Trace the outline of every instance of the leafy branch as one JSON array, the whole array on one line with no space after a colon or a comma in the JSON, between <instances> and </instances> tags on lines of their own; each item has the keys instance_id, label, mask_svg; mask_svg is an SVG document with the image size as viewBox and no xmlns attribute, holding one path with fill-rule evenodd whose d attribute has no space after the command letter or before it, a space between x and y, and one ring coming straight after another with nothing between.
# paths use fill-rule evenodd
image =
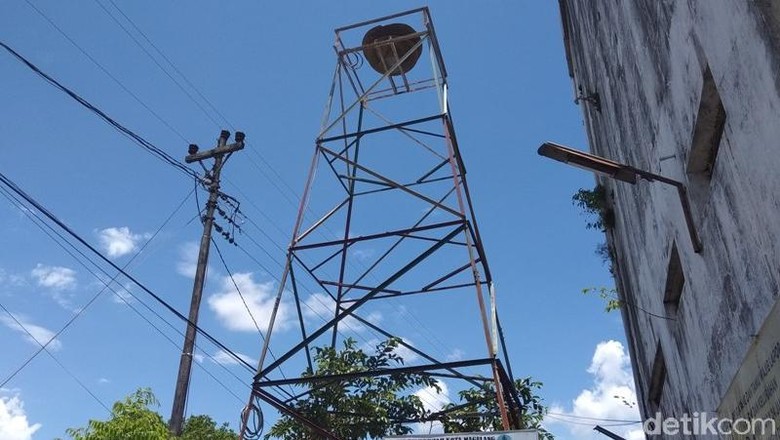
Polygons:
<instances>
[{"instance_id":1,"label":"leafy branch","mask_svg":"<svg viewBox=\"0 0 780 440\"><path fill-rule=\"evenodd\" d=\"M572 203L583 211L590 218L586 223L586 229L596 229L603 232L610 228L614 227L614 211L607 206L607 196L606 189L602 184L598 184L591 190L580 188L572 197Z\"/></svg>"},{"instance_id":2,"label":"leafy branch","mask_svg":"<svg viewBox=\"0 0 780 440\"><path fill-rule=\"evenodd\" d=\"M600 288L593 287L582 289L582 293L586 295L591 294L596 294L600 298L606 302L605 308L605 312L611 312L615 310L619 310L625 303L618 298L617 291L615 288L599 287Z\"/></svg>"}]
</instances>

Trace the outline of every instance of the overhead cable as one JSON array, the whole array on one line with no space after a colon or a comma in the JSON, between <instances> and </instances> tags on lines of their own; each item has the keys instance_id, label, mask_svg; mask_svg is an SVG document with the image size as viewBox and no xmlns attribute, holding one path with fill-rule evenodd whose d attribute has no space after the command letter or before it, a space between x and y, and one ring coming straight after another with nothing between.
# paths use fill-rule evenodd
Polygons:
<instances>
[{"instance_id":1,"label":"overhead cable","mask_svg":"<svg viewBox=\"0 0 780 440\"><path fill-rule=\"evenodd\" d=\"M5 43L0 40L0 46L12 55L19 61L55 87L65 93L80 104L97 115L107 123L121 133L158 158L166 162L170 165L189 176L198 180L199 176L185 165L161 149L109 116L103 111L46 73Z\"/></svg>"}]
</instances>

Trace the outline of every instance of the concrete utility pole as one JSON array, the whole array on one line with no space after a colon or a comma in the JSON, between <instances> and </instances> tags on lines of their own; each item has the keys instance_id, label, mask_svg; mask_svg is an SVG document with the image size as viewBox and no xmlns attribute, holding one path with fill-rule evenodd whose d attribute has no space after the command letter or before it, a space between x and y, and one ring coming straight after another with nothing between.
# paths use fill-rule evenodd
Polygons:
<instances>
[{"instance_id":1,"label":"concrete utility pole","mask_svg":"<svg viewBox=\"0 0 780 440\"><path fill-rule=\"evenodd\" d=\"M204 180L208 187L209 195L203 220L203 234L201 240L189 315L189 322L187 327L183 349L181 356L169 428L170 433L177 436L181 434L184 418L184 413L188 392L196 334L196 330L210 247L212 229L214 224L214 213L217 206L219 195L221 169L228 157L233 153L244 148L244 132L235 132L235 143L227 144L230 133L224 129L221 133L216 147L210 150L199 153L197 145L190 145L188 154L185 159L186 163L199 162L213 157L214 161L211 171L207 173Z\"/></svg>"}]
</instances>

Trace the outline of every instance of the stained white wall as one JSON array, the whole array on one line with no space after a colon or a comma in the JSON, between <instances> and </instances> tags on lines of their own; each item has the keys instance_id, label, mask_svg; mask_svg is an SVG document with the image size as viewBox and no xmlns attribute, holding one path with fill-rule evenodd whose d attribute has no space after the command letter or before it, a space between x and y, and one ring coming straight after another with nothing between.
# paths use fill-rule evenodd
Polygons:
<instances>
[{"instance_id":1,"label":"stained white wall","mask_svg":"<svg viewBox=\"0 0 780 440\"><path fill-rule=\"evenodd\" d=\"M675 188L645 181L634 185L605 180L617 222L608 235L616 255L617 283L628 304L623 312L643 414L654 409L646 401L653 361L659 340L665 356L668 372L660 408L665 417L700 411L714 412L780 291L780 49L780 14L772 2L721 0L679 0L585 1L567 0L563 8L575 91L599 92L602 109L599 114L590 103L582 103L591 152L688 183L690 188L694 218L705 249L700 255L693 252ZM711 181L703 183L690 180L685 170L701 91L703 69L709 64L728 117ZM686 280L675 321L653 317L648 312L667 315L663 299L670 249L676 240Z\"/></svg>"}]
</instances>

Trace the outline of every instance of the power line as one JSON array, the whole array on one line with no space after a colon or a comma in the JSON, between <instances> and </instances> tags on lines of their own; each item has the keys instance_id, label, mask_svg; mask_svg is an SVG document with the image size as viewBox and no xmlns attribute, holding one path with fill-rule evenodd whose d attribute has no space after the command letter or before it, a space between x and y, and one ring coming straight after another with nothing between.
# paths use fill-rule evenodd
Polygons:
<instances>
[{"instance_id":1,"label":"power line","mask_svg":"<svg viewBox=\"0 0 780 440\"><path fill-rule=\"evenodd\" d=\"M233 275L227 264L221 251L215 240L212 238L212 242L223 265L246 310L259 334L263 342L265 340L265 336L252 312ZM279 372L284 379L287 379L287 377L282 369L279 367ZM271 357L276 360L275 354L269 350ZM285 391L289 398L294 395ZM279 389L284 391L281 387Z\"/></svg>"},{"instance_id":2,"label":"power line","mask_svg":"<svg viewBox=\"0 0 780 440\"><path fill-rule=\"evenodd\" d=\"M112 5L133 28L155 51L184 81L208 106L216 115L235 132L235 126L218 109L189 79L176 65L143 31L113 0L108 0ZM300 197L294 189L289 185L275 168L254 148L250 148L250 154L247 158L279 193L294 206L300 201ZM176 80L135 36L98 0L94 0L100 7L131 39L144 53L203 113L206 117L219 127L220 123L188 92L180 82ZM251 155L256 156L276 178L273 178L255 162ZM279 181L286 188L293 197L292 200L279 185Z\"/></svg>"},{"instance_id":3,"label":"power line","mask_svg":"<svg viewBox=\"0 0 780 440\"><path fill-rule=\"evenodd\" d=\"M595 422L594 423L582 422L573 421L571 420L548 414L548 416L554 419L558 422L563 423L575 425L588 426L593 426ZM610 427L614 427L629 426L643 423L640 421L636 421L634 422L613 423L607 424L601 424L601 426Z\"/></svg>"},{"instance_id":4,"label":"power line","mask_svg":"<svg viewBox=\"0 0 780 440\"><path fill-rule=\"evenodd\" d=\"M124 127L120 126L101 111L73 93L47 75L43 74L40 70L4 44L2 45L11 52L27 65L50 82L65 92L89 109L94 111L105 120L119 130L124 134L146 148L153 147L150 151L154 154L159 154L159 152L154 151L155 147L138 136L131 132L125 131ZM275 169L258 153L253 148L251 151L265 164L278 179L273 179L250 157L250 161L284 197L292 206L296 206L296 200L300 203L300 198L297 194ZM232 124L224 117L186 77L170 60L135 24L112 0L110 0L112 4L120 13L143 37L174 69L211 107L227 124L233 128ZM204 108L193 98L169 72L163 68L160 64L129 31L126 27L121 24L100 2L96 0L98 4L130 37L157 65L206 115L213 122L218 125L220 124L206 112ZM101 65L83 49L48 17L41 11L28 1L28 4L47 20L57 30L105 73L121 86L124 90L130 94L153 114L162 120L159 116L155 113L123 85ZM177 167L181 166L186 173L191 174L198 178L193 172L174 159L162 157L169 162L173 160L171 164ZM293 195L295 199L288 197L277 182L281 182L289 191ZM255 241L256 245L267 253L267 251ZM325 224L325 229L332 232ZM320 298L314 297L316 300L321 302ZM175 131L167 122L168 127ZM358 332L351 328L357 335ZM308 207L304 211L310 211ZM317 232L322 234L322 230ZM349 265L354 265L351 261ZM307 303L307 307L312 308ZM345 326L349 327L345 321Z\"/></svg>"},{"instance_id":5,"label":"power line","mask_svg":"<svg viewBox=\"0 0 780 440\"><path fill-rule=\"evenodd\" d=\"M199 179L198 175L182 164L177 160L119 123L95 106L45 73L5 43L0 42L3 47L29 68L82 105L102 118L103 120L153 154L192 177ZM40 14L66 38L105 73L109 76L148 110L186 141L184 137L155 113L84 50L46 15L28 1L28 4ZM246 362L202 329L197 328L197 330L240 363L253 370ZM180 318L188 322L188 320L156 295L147 289L136 280L122 272L126 276L164 306ZM103 256L77 236L74 237L81 242L105 260ZM54 220L60 227L64 226L60 221ZM71 230L66 230L72 234Z\"/></svg>"},{"instance_id":6,"label":"power line","mask_svg":"<svg viewBox=\"0 0 780 440\"><path fill-rule=\"evenodd\" d=\"M12 313L0 302L0 308L8 314L18 327L26 333L30 339L40 346L41 350L44 350L61 369L73 379L95 400L107 411L111 412L108 406L93 392L58 359L33 335L22 322L19 321L16 316Z\"/></svg>"},{"instance_id":7,"label":"power line","mask_svg":"<svg viewBox=\"0 0 780 440\"><path fill-rule=\"evenodd\" d=\"M634 424L637 423L641 423L641 421L633 420L622 419L600 418L593 417L579 416L571 414L552 412L547 412L544 414L559 417L565 417L577 419L588 420L600 422L618 422Z\"/></svg>"},{"instance_id":8,"label":"power line","mask_svg":"<svg viewBox=\"0 0 780 440\"><path fill-rule=\"evenodd\" d=\"M25 0L27 4L49 23L57 32L69 42L111 79L137 102L174 133L182 139L186 143L188 143L187 139L169 123L153 110L136 95L130 90L75 41L49 17L43 11L38 8L29 0Z\"/></svg>"},{"instance_id":9,"label":"power line","mask_svg":"<svg viewBox=\"0 0 780 440\"><path fill-rule=\"evenodd\" d=\"M153 154L180 170L193 177L198 178L197 174L192 171L180 162L134 132L117 122L102 111L74 92L41 70L36 66L5 43L0 42L1 45L18 60L53 85L67 94L82 105L102 118L102 119L146 149ZM184 319L188 321L183 315L181 315L158 297L149 291L146 291L167 308ZM102 257L99 252L84 242L78 236L74 236L80 241L93 251L97 253ZM215 343L228 353L232 353L229 349L217 341L211 341ZM61 226L64 226L59 221L49 217ZM240 362L247 363L237 356L235 357ZM34 205L25 195L21 196ZM212 339L206 332L206 338ZM128 277L137 284L139 284L130 277ZM202 329L197 330L203 333ZM66 229L70 233L74 233Z\"/></svg>"},{"instance_id":10,"label":"power line","mask_svg":"<svg viewBox=\"0 0 780 440\"><path fill-rule=\"evenodd\" d=\"M236 246L243 251L246 255L266 272L273 279L279 284L280 279L270 271L250 253L237 242ZM321 306L327 309L331 307L323 301L308 285L302 284L301 287L311 296L309 296ZM350 325L348 321L341 320L341 322L345 328L355 334L358 338L362 339L365 344L369 345L371 341L366 338L362 333ZM313 315L326 322L330 319L322 316L308 301L300 301ZM428 389L424 387L423 392L435 400L434 402L439 400L439 395L434 393ZM380 336L374 330L369 328L373 336L379 338ZM426 403L430 404L431 402L420 395L419 398ZM275 361L277 359L269 347L269 353ZM279 368L280 373L284 378L284 372ZM244 236L250 237L244 231ZM272 261L279 263L272 258ZM247 217L248 221L251 219ZM235 286L237 290L239 288Z\"/></svg>"},{"instance_id":11,"label":"power line","mask_svg":"<svg viewBox=\"0 0 780 440\"><path fill-rule=\"evenodd\" d=\"M252 153L269 168L278 179L272 179L249 155L248 159L261 173L294 208L301 200L297 194L277 171L254 149L250 149L250 154ZM233 129L235 128L230 122L198 89L176 66L121 9L116 4L113 0L109 0L114 7L155 50L198 94L222 119L225 122ZM193 97L184 88L155 58L132 34L129 30L116 19L105 7L99 0L94 0L112 19L143 51L205 114L217 125L219 125ZM281 182L295 199L293 199L287 196L277 182ZM270 256L266 249L253 239L250 238L263 252ZM410 314L418 323L422 323L415 316ZM266 216L266 218L281 230L271 219ZM329 228L325 224L326 229L332 232ZM259 230L264 233L263 229L258 227ZM355 264L350 261L350 266ZM438 347L441 352L442 347ZM278 265L278 261L274 260Z\"/></svg>"},{"instance_id":12,"label":"power line","mask_svg":"<svg viewBox=\"0 0 780 440\"><path fill-rule=\"evenodd\" d=\"M129 137L150 152L173 166L189 175L198 179L197 174L192 171L177 160L130 130L120 124L96 107L66 87L44 72L5 43L0 42L2 46L22 63L53 85L70 96L82 105L95 113L119 131L124 135ZM232 352L226 347L222 345L221 348L230 354ZM236 356L237 361L247 364L246 362ZM175 310L169 307L170 310L177 314ZM213 341L219 346L222 344L218 342ZM203 332L202 328L197 330ZM147 292L154 296L151 292ZM163 305L166 305L163 300Z\"/></svg>"},{"instance_id":13,"label":"power line","mask_svg":"<svg viewBox=\"0 0 780 440\"><path fill-rule=\"evenodd\" d=\"M97 115L107 123L121 133L155 156L182 172L191 177L198 179L198 175L176 159L164 151L109 116L104 112L52 77L44 72L31 62L13 49L4 42L0 41L0 45L18 60L34 72L61 91L65 93L84 107Z\"/></svg>"},{"instance_id":14,"label":"power line","mask_svg":"<svg viewBox=\"0 0 780 440\"><path fill-rule=\"evenodd\" d=\"M253 370L253 366L247 362L208 332L192 323L189 319L177 310L165 300L123 269L117 265L90 244L32 197L25 192L4 174L0 172L0 182L22 198L28 203L45 216L100 259L117 271L142 290L171 313L184 322L195 327L197 331L207 339L227 353L238 362Z\"/></svg>"},{"instance_id":15,"label":"power line","mask_svg":"<svg viewBox=\"0 0 780 440\"><path fill-rule=\"evenodd\" d=\"M107 281L94 272L69 249L53 235L57 235L60 239L69 245L86 260L105 273L99 266L52 227L44 222L33 210L24 209L25 214L30 218L32 222L70 255L104 286L81 310L86 310L98 297L105 289L109 290L120 300L178 350L178 344L148 318L121 294L109 285L117 278L119 274L115 275L111 280ZM183 333L167 320L125 287L122 287L126 292L159 319L165 323L182 337ZM197 364L200 368L218 384L242 404L244 400L236 394L203 365ZM43 350L39 349L0 384L0 388L5 385L22 370ZM246 387L245 381L238 376L205 350L200 350L216 364L231 375L240 383ZM76 315L59 331L52 336L42 347L46 347L53 341L76 319ZM9 194L5 188L0 188L1 192L21 209L23 205L20 200ZM153 235L123 268L127 267L143 250L154 239ZM166 224L180 208L182 203L177 209L166 221ZM255 371L244 366L249 373ZM161 227L155 235L159 233L163 227ZM202 349L197 344L195 348ZM50 233L46 228L51 229ZM189 198L191 192L185 200Z\"/></svg>"},{"instance_id":16,"label":"power line","mask_svg":"<svg viewBox=\"0 0 780 440\"><path fill-rule=\"evenodd\" d=\"M212 238L211 240L217 252L218 256L224 267L246 310L249 316L262 340L265 340L265 336L262 331L250 308L235 279L227 264L221 251L215 240Z\"/></svg>"},{"instance_id":17,"label":"power line","mask_svg":"<svg viewBox=\"0 0 780 440\"><path fill-rule=\"evenodd\" d=\"M97 292L89 301L77 310L69 320L44 344L24 362L10 375L0 383L0 389L16 376L27 365L32 361L53 341L57 338L80 317L84 314L89 307L108 289L121 298L121 296L114 289L110 288L110 284L115 282L120 274L118 273L107 282L104 281L72 253L69 249L65 248L63 244L57 242L61 247L88 270L95 278L104 283L104 287ZM193 194L194 190L187 194L187 195L154 233L128 261L123 267L124 270L129 267L179 211L185 203ZM2 188L3 194L8 198L13 196L7 193L6 189ZM56 241L45 229L41 229L51 238ZM68 242L64 237L58 234L61 240ZM28 211L24 211L29 216L35 214ZM12 201L20 202L17 199L13 198ZM35 223L40 228L42 228L41 224ZM88 258L82 253L80 254L85 258Z\"/></svg>"},{"instance_id":18,"label":"power line","mask_svg":"<svg viewBox=\"0 0 780 440\"><path fill-rule=\"evenodd\" d=\"M213 104L208 98L201 93L198 89L177 67L147 36L135 23L132 19L125 14L113 0L108 0L112 5L133 27L155 50L173 69L196 93L220 118L235 130L225 117Z\"/></svg>"},{"instance_id":19,"label":"power line","mask_svg":"<svg viewBox=\"0 0 780 440\"><path fill-rule=\"evenodd\" d=\"M199 107L208 118L217 125L219 124L203 107L157 60L119 20L98 0L93 0L132 40L157 66L163 73L167 75L188 98ZM112 2L112 5L128 20L130 19L120 10L116 4ZM138 30L137 26L131 22L134 28ZM148 39L144 34L144 38L148 41ZM160 51L156 47L155 48L159 53Z\"/></svg>"},{"instance_id":20,"label":"power line","mask_svg":"<svg viewBox=\"0 0 780 440\"><path fill-rule=\"evenodd\" d=\"M28 60L4 43L0 42L3 47L25 65L45 79L53 85L67 94L88 109L92 111L118 130L155 155L189 175L198 178L197 174L182 164L177 160L130 130L120 124L111 118L102 111L42 71ZM292 200L288 199L289 203L294 203Z\"/></svg>"}]
</instances>

